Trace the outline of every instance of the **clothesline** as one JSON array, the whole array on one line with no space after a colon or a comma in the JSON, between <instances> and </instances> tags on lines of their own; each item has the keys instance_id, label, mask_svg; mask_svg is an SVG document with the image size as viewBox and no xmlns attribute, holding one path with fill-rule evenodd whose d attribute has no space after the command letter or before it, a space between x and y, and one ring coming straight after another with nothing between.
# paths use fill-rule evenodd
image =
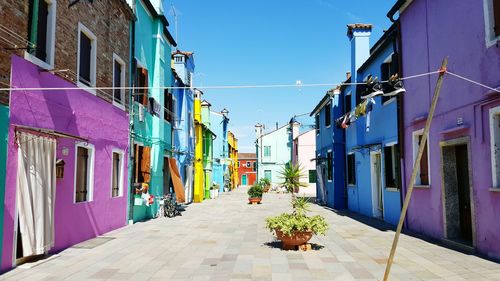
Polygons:
<instances>
[{"instance_id":1,"label":"clothesline","mask_svg":"<svg viewBox=\"0 0 500 281\"><path fill-rule=\"evenodd\" d=\"M305 84L300 83L292 84L278 84L256 85L230 85L208 86L196 86L188 87L164 86L142 87L129 86L119 87L83 87L85 88L77 87L56 87L20 88L16 87L0 88L0 91L45 91L68 90L80 90L84 89L89 90L113 90L117 89L130 90L154 90L197 89L203 90L206 89L236 89L259 88L291 88L314 87L336 87L354 85L366 85L366 82L351 82L347 83L343 82L341 83L327 83ZM441 71L433 71L405 77L399 78L400 80L404 80L433 75L438 73ZM380 83L385 83L389 82L388 80L384 80Z\"/></svg>"}]
</instances>

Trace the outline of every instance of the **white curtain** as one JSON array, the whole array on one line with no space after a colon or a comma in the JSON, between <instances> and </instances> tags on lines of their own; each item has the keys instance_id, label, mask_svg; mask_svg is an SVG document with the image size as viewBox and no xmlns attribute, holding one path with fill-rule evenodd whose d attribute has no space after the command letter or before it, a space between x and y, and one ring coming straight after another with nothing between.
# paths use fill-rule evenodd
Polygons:
<instances>
[{"instance_id":1,"label":"white curtain","mask_svg":"<svg viewBox=\"0 0 500 281\"><path fill-rule=\"evenodd\" d=\"M18 161L17 184L17 207L19 219L19 229L21 233L23 252L23 256L28 256L42 254L48 251L54 244L54 213L56 177L55 171L56 157L56 140L52 138L39 136L22 132L18 134Z\"/></svg>"}]
</instances>

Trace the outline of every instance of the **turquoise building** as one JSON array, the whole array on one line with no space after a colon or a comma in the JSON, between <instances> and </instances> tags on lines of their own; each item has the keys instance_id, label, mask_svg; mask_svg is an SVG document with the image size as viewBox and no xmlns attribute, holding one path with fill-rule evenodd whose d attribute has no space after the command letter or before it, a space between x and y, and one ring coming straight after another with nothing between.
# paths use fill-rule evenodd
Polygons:
<instances>
[{"instance_id":1,"label":"turquoise building","mask_svg":"<svg viewBox=\"0 0 500 281\"><path fill-rule=\"evenodd\" d=\"M172 150L172 125L175 119L174 112L174 100L171 90L158 88L174 85L171 64L172 47L177 45L167 28L169 24L164 15L161 0L129 0L136 17L136 21L133 30L132 51L133 59L132 72L134 76L133 86L140 88L133 91L131 102L131 150L130 161L131 189L129 219L135 222L151 218L156 215L158 207L156 199L169 191L171 186L169 158L173 157Z\"/></svg>"},{"instance_id":2,"label":"turquoise building","mask_svg":"<svg viewBox=\"0 0 500 281\"><path fill-rule=\"evenodd\" d=\"M9 120L9 111L7 106L0 105L0 202L4 202L5 191L6 173L7 149L8 136ZM0 218L2 219L2 223L0 225L0 253L2 252L3 232L4 204L0 204Z\"/></svg>"}]
</instances>

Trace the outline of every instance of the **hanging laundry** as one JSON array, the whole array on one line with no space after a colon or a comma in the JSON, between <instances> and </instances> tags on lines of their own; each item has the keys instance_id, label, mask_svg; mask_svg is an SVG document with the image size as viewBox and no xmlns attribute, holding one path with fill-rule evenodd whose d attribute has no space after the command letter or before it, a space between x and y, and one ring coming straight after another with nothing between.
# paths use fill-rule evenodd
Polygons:
<instances>
[{"instance_id":1,"label":"hanging laundry","mask_svg":"<svg viewBox=\"0 0 500 281\"><path fill-rule=\"evenodd\" d=\"M366 83L366 87L365 91L361 96L362 99L366 99L373 98L375 97L383 94L382 87L381 83L378 81L378 77L373 78L372 75L369 75L367 80Z\"/></svg>"},{"instance_id":2,"label":"hanging laundry","mask_svg":"<svg viewBox=\"0 0 500 281\"><path fill-rule=\"evenodd\" d=\"M375 100L372 98L371 98L367 100L366 109L367 114L366 125L366 132L369 132L370 128L371 118L371 112L373 108L373 105L376 104Z\"/></svg>"},{"instance_id":3,"label":"hanging laundry","mask_svg":"<svg viewBox=\"0 0 500 281\"><path fill-rule=\"evenodd\" d=\"M159 103L152 97L149 97L148 109L151 114L156 116L160 116L161 111L161 107Z\"/></svg>"},{"instance_id":4,"label":"hanging laundry","mask_svg":"<svg viewBox=\"0 0 500 281\"><path fill-rule=\"evenodd\" d=\"M351 113L348 113L343 116L344 117L342 122L341 127L344 129L348 128L350 124L350 120L349 115Z\"/></svg>"},{"instance_id":5,"label":"hanging laundry","mask_svg":"<svg viewBox=\"0 0 500 281\"><path fill-rule=\"evenodd\" d=\"M383 96L388 96L390 97L395 96L399 94L405 93L403 82L398 78L398 74L395 74L390 77L388 82L384 84L384 92Z\"/></svg>"}]
</instances>

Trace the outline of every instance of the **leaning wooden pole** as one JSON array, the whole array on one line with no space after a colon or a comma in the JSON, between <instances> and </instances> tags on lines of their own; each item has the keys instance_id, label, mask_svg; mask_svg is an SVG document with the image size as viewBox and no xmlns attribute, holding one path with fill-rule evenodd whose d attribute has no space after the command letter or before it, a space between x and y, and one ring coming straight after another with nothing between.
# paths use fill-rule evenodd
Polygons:
<instances>
[{"instance_id":1,"label":"leaning wooden pole","mask_svg":"<svg viewBox=\"0 0 500 281\"><path fill-rule=\"evenodd\" d=\"M448 58L445 58L442 63L434 94L429 112L424 129L422 138L419 147L417 157L414 164L412 173L402 209L399 221L392 245L391 251L387 263L383 279L384 281L388 280L391 268L398 243L403 224L411 197L413 190L418 170L422 156L427 140L430 127L436 107L438 101L443 80L448 62Z\"/></svg>"}]
</instances>

